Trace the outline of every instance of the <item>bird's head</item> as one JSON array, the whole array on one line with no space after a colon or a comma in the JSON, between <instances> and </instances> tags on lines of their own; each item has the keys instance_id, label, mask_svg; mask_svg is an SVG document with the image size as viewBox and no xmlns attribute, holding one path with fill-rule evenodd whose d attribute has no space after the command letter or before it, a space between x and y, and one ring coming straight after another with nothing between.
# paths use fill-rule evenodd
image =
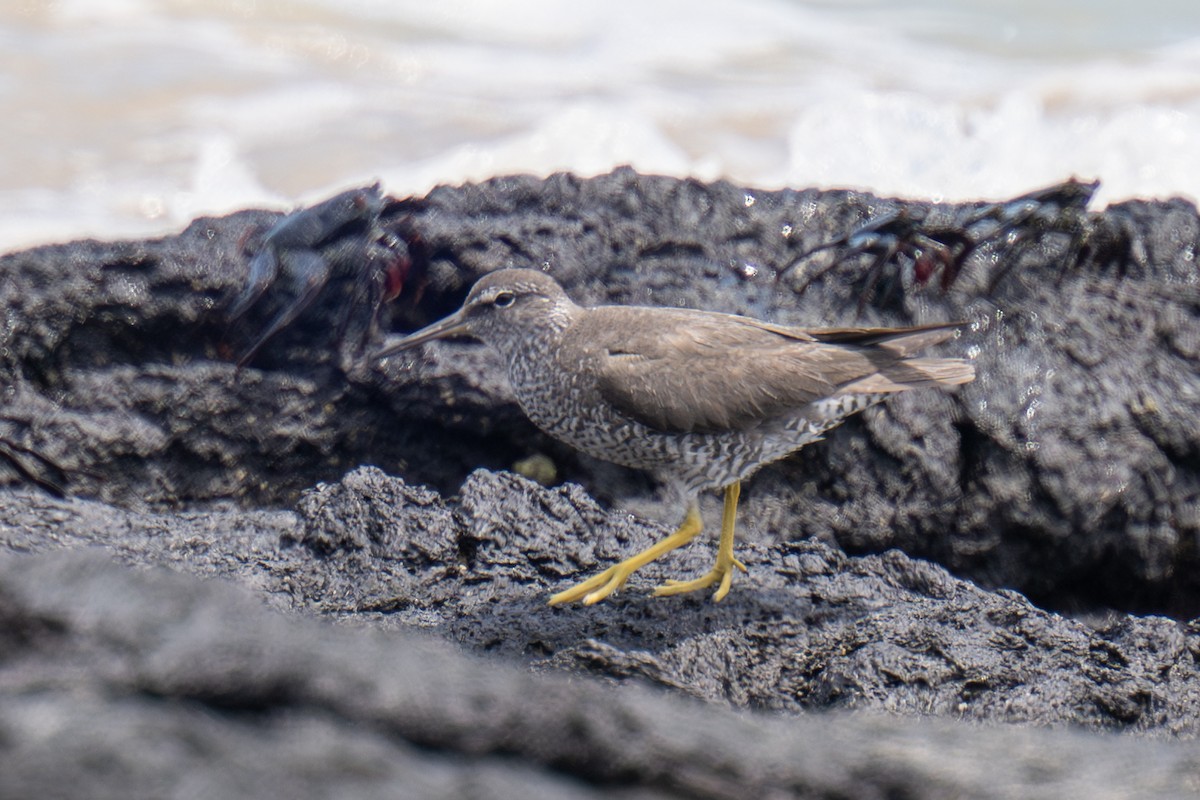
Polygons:
<instances>
[{"instance_id":1,"label":"bird's head","mask_svg":"<svg viewBox=\"0 0 1200 800\"><path fill-rule=\"evenodd\" d=\"M379 359L434 339L463 336L480 339L506 355L534 337L553 333L569 324L571 314L578 308L567 296L559 284L547 274L532 269L506 269L487 274L476 282L458 311L391 344L373 357Z\"/></svg>"}]
</instances>

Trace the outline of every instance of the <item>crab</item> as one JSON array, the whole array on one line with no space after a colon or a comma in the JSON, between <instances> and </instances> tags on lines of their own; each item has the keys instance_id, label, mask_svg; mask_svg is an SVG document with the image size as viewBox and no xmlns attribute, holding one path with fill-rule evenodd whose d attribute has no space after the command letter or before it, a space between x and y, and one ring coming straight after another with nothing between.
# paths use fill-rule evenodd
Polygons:
<instances>
[{"instance_id":1,"label":"crab","mask_svg":"<svg viewBox=\"0 0 1200 800\"><path fill-rule=\"evenodd\" d=\"M948 288L961 269L962 264L973 249L973 244L967 232L957 227L927 225L928 210L914 207L897 209L872 220L845 236L817 246L803 253L781 272L782 277L813 255L824 250L841 249L834 260L805 277L797 288L797 292L803 292L813 282L857 255L872 254L874 258L867 272L859 303L859 314L883 276L886 268L898 254L911 259L917 282L924 284L936 271L941 270L943 288Z\"/></svg>"},{"instance_id":2,"label":"crab","mask_svg":"<svg viewBox=\"0 0 1200 800\"><path fill-rule=\"evenodd\" d=\"M1130 263L1143 264L1146 260L1131 220L1120 215L1091 213L1086 209L1100 183L1070 180L1008 200L970 208L947 220L936 215L936 207L903 207L871 220L847 235L806 250L779 274L783 277L819 251L835 249L840 251L832 262L817 269L803 279L796 291L804 291L811 283L855 256L869 254L874 257L865 277L859 304L860 314L890 264L900 271L906 258L912 267L914 283L922 286L940 271L940 286L945 291L956 281L970 257L990 245L995 249L999 266L986 286L989 294L1016 267L1029 247L1055 235L1067 237L1066 251L1060 259L1065 269L1085 264L1122 269Z\"/></svg>"},{"instance_id":3,"label":"crab","mask_svg":"<svg viewBox=\"0 0 1200 800\"><path fill-rule=\"evenodd\" d=\"M265 232L251 262L246 284L228 307L227 314L231 324L241 321L270 291L283 284L287 298L281 308L236 362L239 369L250 363L272 337L295 322L319 297L335 274L348 272L350 296L335 332L344 362L360 354L377 330L380 308L400 294L414 265L409 240L383 227L382 216L388 201L377 184L349 190L309 207L290 213ZM347 331L353 323L359 326L357 339L348 343ZM357 313L364 305L371 310L365 317Z\"/></svg>"}]
</instances>

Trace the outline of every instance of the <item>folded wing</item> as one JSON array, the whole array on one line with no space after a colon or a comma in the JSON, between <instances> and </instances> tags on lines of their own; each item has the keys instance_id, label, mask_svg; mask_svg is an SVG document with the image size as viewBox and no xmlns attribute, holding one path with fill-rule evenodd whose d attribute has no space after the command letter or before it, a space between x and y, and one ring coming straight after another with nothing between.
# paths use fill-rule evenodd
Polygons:
<instances>
[{"instance_id":1,"label":"folded wing","mask_svg":"<svg viewBox=\"0 0 1200 800\"><path fill-rule=\"evenodd\" d=\"M601 306L579 322L589 328L587 338L595 355L598 387L604 399L629 416L657 430L672 432L707 432L744 429L801 408L812 401L848 393L889 393L922 386L962 384L974 378L973 366L961 359L911 358L914 353L951 337L957 326L943 325L896 329L853 328L809 330L777 326L742 317L684 310L655 317L653 326L643 326L627 315L616 324Z\"/></svg>"}]
</instances>

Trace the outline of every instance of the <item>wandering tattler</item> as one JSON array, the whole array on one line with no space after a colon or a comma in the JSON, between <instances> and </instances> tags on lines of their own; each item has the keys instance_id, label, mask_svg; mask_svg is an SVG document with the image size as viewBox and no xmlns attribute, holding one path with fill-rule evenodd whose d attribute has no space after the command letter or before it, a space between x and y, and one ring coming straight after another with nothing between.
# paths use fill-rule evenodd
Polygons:
<instances>
[{"instance_id":1,"label":"wandering tattler","mask_svg":"<svg viewBox=\"0 0 1200 800\"><path fill-rule=\"evenodd\" d=\"M741 481L760 467L817 440L847 417L903 389L967 383L974 378L973 365L959 358L913 358L918 351L954 336L956 325L885 328L802 329L777 325L746 317L696 310L630 306L583 307L574 303L552 277L531 269L505 269L485 275L473 286L459 311L384 348L377 359L434 339L464 335L483 340L505 358L513 391L524 412L543 431L597 458L656 472L688 500L687 514L678 529L665 539L549 599L551 605L579 600L592 605L619 589L634 571L693 539L703 528L696 497L701 490L724 488L724 512L716 562L710 572L692 581L667 581L655 589L655 596L680 594L718 585L715 600L726 597L735 569L746 569L734 554L734 526Z\"/></svg>"}]
</instances>

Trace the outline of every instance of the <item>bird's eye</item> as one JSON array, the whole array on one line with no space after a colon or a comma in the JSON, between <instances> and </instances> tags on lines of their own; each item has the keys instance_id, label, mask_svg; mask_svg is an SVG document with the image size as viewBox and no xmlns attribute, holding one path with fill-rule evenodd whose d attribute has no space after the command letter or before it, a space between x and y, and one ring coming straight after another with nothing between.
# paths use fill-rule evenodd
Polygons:
<instances>
[{"instance_id":1,"label":"bird's eye","mask_svg":"<svg viewBox=\"0 0 1200 800\"><path fill-rule=\"evenodd\" d=\"M498 292L493 299L493 305L498 308L506 308L512 305L515 300L515 295L511 292Z\"/></svg>"}]
</instances>

